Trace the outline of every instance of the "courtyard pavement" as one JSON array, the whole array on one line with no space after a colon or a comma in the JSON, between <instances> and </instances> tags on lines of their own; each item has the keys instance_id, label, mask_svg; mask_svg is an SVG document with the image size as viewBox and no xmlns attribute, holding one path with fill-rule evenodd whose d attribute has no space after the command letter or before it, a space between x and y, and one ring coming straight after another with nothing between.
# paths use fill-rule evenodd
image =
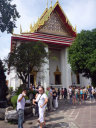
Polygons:
<instances>
[{"instance_id":1,"label":"courtyard pavement","mask_svg":"<svg viewBox=\"0 0 96 128\"><path fill-rule=\"evenodd\" d=\"M59 103L59 107L56 111L50 112L46 112L46 124L47 128L96 128L96 101L87 101L83 103L80 105L71 105L67 102L63 100L60 100ZM37 117L30 117L29 119L25 120L24 127L25 128L38 128ZM0 121L0 128L16 128L18 127L17 124L13 125L14 124L5 123L4 121Z\"/></svg>"}]
</instances>

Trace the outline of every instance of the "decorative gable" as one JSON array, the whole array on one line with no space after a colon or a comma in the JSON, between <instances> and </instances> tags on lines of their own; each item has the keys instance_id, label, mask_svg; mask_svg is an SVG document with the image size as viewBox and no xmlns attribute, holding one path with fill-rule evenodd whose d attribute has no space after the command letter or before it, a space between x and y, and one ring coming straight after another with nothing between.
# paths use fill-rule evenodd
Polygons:
<instances>
[{"instance_id":1,"label":"decorative gable","mask_svg":"<svg viewBox=\"0 0 96 128\"><path fill-rule=\"evenodd\" d=\"M51 5L49 9L47 7L41 16L42 17L38 18L38 21L34 24L33 28L31 23L30 27L30 31L28 32L27 33L34 33L38 32L52 34L64 36L67 36L76 37L77 33L76 35L76 28L74 29L67 17L63 11L58 1L57 1L53 7ZM21 34L25 34L26 32L24 33L21 32Z\"/></svg>"},{"instance_id":2,"label":"decorative gable","mask_svg":"<svg viewBox=\"0 0 96 128\"><path fill-rule=\"evenodd\" d=\"M49 19L47 19L49 20L45 22L45 24L38 29L38 32L46 33L58 35L69 36L71 36L69 32L67 31L66 27L63 22L62 20L56 11L53 11Z\"/></svg>"}]
</instances>

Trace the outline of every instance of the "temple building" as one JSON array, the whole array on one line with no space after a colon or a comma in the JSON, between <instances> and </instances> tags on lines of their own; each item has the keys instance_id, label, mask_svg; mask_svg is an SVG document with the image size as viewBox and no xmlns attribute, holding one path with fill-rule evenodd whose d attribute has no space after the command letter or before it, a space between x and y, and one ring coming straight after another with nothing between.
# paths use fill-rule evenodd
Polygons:
<instances>
[{"instance_id":1,"label":"temple building","mask_svg":"<svg viewBox=\"0 0 96 128\"><path fill-rule=\"evenodd\" d=\"M20 45L21 42L25 43L35 41L39 41L43 42L49 46L45 49L48 51L50 51L50 55L51 54L46 64L42 65L41 70L42 68L42 72L36 72L34 69L30 75L30 83L35 84L33 85L39 84L43 85L46 89L47 86L51 86L59 88L67 88L71 85L73 84L83 86L90 84L90 80L86 79L79 74L74 74L71 69L70 65L68 62L68 48L73 42L76 36L76 28L74 29L71 24L67 17L63 11L58 1L57 1L53 7L51 4L50 8L47 7L41 16L38 20L36 24L33 25L35 26L30 25L30 31L28 32L23 33L21 28L20 34L13 34L11 38L11 51L15 48L13 47ZM16 70L11 70L9 76L8 75L9 84L9 88L11 85L15 89L21 84L21 80L18 77L15 71ZM54 58L55 55L55 60Z\"/></svg>"}]
</instances>

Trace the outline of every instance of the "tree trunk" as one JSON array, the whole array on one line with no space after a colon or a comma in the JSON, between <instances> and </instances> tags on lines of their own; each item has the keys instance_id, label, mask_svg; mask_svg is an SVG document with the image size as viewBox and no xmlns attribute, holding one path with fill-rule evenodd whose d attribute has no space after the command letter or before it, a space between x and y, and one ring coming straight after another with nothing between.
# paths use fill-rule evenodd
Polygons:
<instances>
[{"instance_id":1,"label":"tree trunk","mask_svg":"<svg viewBox=\"0 0 96 128\"><path fill-rule=\"evenodd\" d=\"M25 75L25 76L20 73L17 73L18 77L22 80L23 84L27 84L27 75Z\"/></svg>"}]
</instances>

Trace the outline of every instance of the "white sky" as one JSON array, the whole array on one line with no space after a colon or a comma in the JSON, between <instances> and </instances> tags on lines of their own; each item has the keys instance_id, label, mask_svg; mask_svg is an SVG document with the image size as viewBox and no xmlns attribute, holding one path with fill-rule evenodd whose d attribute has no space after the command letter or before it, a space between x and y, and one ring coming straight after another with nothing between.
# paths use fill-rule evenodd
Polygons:
<instances>
[{"instance_id":1,"label":"white sky","mask_svg":"<svg viewBox=\"0 0 96 128\"><path fill-rule=\"evenodd\" d=\"M73 26L73 27L77 26L77 32L79 32L84 29L85 30L90 30L96 28L96 0L59 0L59 2L63 10L67 16L69 20ZM37 21L38 17L40 17L44 10L45 10L46 6L47 0L13 0L13 4L14 2L17 6L17 9L19 13L21 16L17 21L16 23L17 27L14 31L14 33L19 33L20 31L20 24L21 24L23 32L29 30L31 22L33 24ZM7 34L5 31L4 33L0 33L0 58L2 59L7 56L10 50L11 38L11 34ZM48 0L48 5L50 8L51 0ZM56 0L52 0L52 6L53 5L55 4Z\"/></svg>"}]
</instances>

